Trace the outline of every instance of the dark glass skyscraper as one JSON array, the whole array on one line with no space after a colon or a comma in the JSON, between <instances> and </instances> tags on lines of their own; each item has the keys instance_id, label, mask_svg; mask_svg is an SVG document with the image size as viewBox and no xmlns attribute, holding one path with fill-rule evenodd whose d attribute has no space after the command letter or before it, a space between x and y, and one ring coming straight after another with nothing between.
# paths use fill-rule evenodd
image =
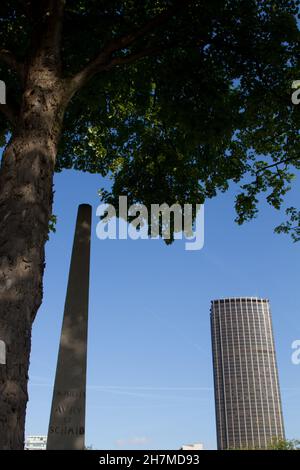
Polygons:
<instances>
[{"instance_id":1,"label":"dark glass skyscraper","mask_svg":"<svg viewBox=\"0 0 300 470\"><path fill-rule=\"evenodd\" d=\"M211 312L211 321L215 395L218 449L243 448L266 448L273 438L284 438L284 429L277 369L269 300L247 297L245 298L231 298L212 301Z\"/></svg>"}]
</instances>

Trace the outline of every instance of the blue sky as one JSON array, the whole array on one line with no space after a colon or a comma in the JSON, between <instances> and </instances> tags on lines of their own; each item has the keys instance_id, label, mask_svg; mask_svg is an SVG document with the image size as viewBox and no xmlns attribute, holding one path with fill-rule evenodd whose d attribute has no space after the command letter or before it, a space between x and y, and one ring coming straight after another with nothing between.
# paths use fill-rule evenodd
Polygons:
<instances>
[{"instance_id":1,"label":"blue sky","mask_svg":"<svg viewBox=\"0 0 300 470\"><path fill-rule=\"evenodd\" d=\"M210 300L230 296L262 296L270 299L272 311L287 438L300 438L300 367L291 363L291 342L300 338L299 295L300 244L294 244L287 235L273 235L273 229L285 216L262 203L258 219L241 227L234 223L233 199L238 189L234 185L230 191L206 203L205 212L205 245L202 251L185 251L183 242L179 241L167 247L162 240L100 240L96 238L96 209L100 201L96 191L104 184L99 176L68 171L55 175L55 196L54 213L58 216L57 231L47 244L46 257L47 262L44 283L44 301L34 325L30 373L29 401L26 430L27 434L47 434L53 385L77 208L79 203L90 203L93 207L93 216L89 328L86 442L96 449L178 449L182 444L201 441L207 450L216 448L212 365L209 316ZM299 181L287 201L295 205L299 199Z\"/></svg>"}]
</instances>

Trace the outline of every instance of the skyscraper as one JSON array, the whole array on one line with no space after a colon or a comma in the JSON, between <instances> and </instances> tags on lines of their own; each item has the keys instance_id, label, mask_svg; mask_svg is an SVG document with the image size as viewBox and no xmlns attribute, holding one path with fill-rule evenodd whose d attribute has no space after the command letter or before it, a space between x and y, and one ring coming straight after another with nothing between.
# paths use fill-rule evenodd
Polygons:
<instances>
[{"instance_id":1,"label":"skyscraper","mask_svg":"<svg viewBox=\"0 0 300 470\"><path fill-rule=\"evenodd\" d=\"M253 297L231 298L212 301L211 312L211 322L215 394L216 418L218 449L243 448L266 448L273 438L284 438L284 429L272 326L269 304L269 300Z\"/></svg>"}]
</instances>

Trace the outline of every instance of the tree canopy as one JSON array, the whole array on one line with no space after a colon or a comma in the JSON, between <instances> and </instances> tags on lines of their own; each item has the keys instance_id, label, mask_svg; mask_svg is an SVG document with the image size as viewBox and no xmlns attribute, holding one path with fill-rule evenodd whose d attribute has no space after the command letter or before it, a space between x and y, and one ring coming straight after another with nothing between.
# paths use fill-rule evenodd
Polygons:
<instances>
[{"instance_id":1,"label":"tree canopy","mask_svg":"<svg viewBox=\"0 0 300 470\"><path fill-rule=\"evenodd\" d=\"M259 193L265 192L268 203L278 209L299 165L299 108L291 102L291 84L299 75L299 32L296 19L299 12L299 0L255 0L165 1L66 0L64 9L60 75L74 84L74 95L66 112L56 165L56 171L71 168L112 177L112 189L101 193L105 200L115 204L119 195L127 194L131 203L200 203L228 189L231 180L240 184L241 190L236 200L237 222L241 223L256 216ZM46 4L54 4L60 1L8 0L0 5L1 28L0 77L7 85L8 103L0 122L2 137L17 131L16 116L23 92L22 71L32 50L37 44L47 17ZM277 231L299 230L300 219L296 209L290 208L288 213L294 218L292 224L279 227Z\"/></svg>"}]
</instances>

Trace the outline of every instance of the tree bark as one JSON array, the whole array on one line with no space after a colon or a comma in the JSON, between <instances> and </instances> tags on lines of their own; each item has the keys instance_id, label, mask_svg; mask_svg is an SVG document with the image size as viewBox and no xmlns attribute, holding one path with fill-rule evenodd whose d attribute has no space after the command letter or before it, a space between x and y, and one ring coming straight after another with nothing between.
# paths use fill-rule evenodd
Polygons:
<instances>
[{"instance_id":1,"label":"tree bark","mask_svg":"<svg viewBox=\"0 0 300 470\"><path fill-rule=\"evenodd\" d=\"M6 343L6 365L0 365L0 449L24 449L24 430L26 406L28 400L27 387L32 324L42 300L42 283L45 256L44 248L48 235L49 219L51 215L53 194L52 187L55 161L62 124L64 108L62 98L62 82L51 75L43 74L41 70L33 68L29 75L16 130L3 155L0 170L0 339Z\"/></svg>"},{"instance_id":2,"label":"tree bark","mask_svg":"<svg viewBox=\"0 0 300 470\"><path fill-rule=\"evenodd\" d=\"M1 110L12 124L13 136L3 155L0 170L0 339L6 343L6 365L0 365L0 449L23 449L25 416L27 401L27 386L32 324L42 300L42 281L44 269L44 246L48 236L48 225L52 210L52 184L55 162L64 113L69 101L93 76L120 64L130 63L155 51L151 48L124 57L112 57L120 50L130 46L138 40L164 24L180 9L191 0L175 1L174 6L159 14L134 32L113 40L100 52L98 56L70 79L62 80L61 41L65 0L45 0L37 2L29 2L26 11L34 23L29 53L20 65L11 52L6 50L0 50L0 58L17 72L24 92L20 111L16 111L9 106Z\"/></svg>"}]
</instances>

